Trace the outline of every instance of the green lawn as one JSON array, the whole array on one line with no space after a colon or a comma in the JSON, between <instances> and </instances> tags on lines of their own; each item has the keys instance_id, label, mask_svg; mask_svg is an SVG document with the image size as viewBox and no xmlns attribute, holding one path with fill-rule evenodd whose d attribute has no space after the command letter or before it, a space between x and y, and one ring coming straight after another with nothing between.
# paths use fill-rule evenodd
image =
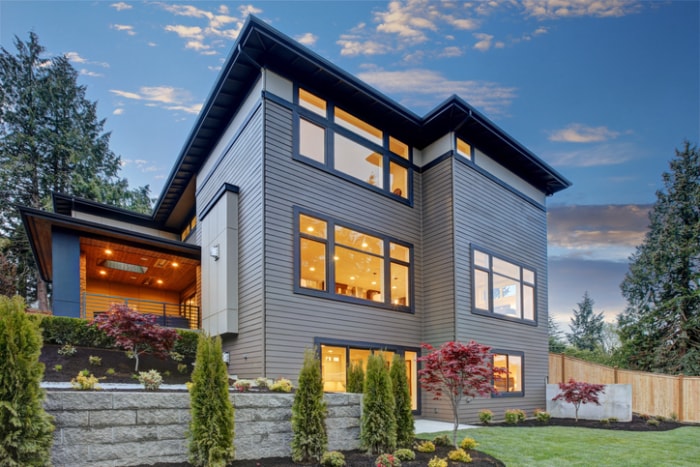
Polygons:
<instances>
[{"instance_id":1,"label":"green lawn","mask_svg":"<svg viewBox=\"0 0 700 467\"><path fill-rule=\"evenodd\" d=\"M474 438L479 444L477 449L498 458L509 467L522 466L632 466L648 466L652 465L675 466L698 466L700 462L700 427L685 427L669 431L653 432L637 432L597 429L560 427L539 427L535 428L521 427L486 427L458 431L458 441L467 436ZM430 439L441 434L451 435L451 431L418 435L421 438Z\"/></svg>"}]
</instances>

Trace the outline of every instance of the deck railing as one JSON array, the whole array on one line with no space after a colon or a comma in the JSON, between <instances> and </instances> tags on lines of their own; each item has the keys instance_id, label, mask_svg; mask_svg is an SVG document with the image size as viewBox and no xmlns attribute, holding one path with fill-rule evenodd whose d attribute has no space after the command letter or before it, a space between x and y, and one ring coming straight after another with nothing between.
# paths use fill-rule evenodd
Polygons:
<instances>
[{"instance_id":1,"label":"deck railing","mask_svg":"<svg viewBox=\"0 0 700 467\"><path fill-rule=\"evenodd\" d=\"M163 326L170 327L188 329L198 329L200 326L200 314L198 306L183 304L162 302L133 298L90 293L83 293L81 304L81 317L91 319L97 314L107 312L112 304L124 304L128 306L139 313L152 315L156 317L157 323Z\"/></svg>"}]
</instances>

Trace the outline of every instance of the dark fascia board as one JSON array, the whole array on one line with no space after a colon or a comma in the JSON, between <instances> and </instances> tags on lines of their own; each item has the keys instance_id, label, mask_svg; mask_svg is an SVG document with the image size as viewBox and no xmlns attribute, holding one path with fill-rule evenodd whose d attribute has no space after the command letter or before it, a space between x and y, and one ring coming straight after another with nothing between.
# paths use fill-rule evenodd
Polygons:
<instances>
[{"instance_id":1,"label":"dark fascia board","mask_svg":"<svg viewBox=\"0 0 700 467\"><path fill-rule=\"evenodd\" d=\"M67 215L53 213L24 206L15 206L19 211L28 236L31 248L43 279L51 282L51 265L46 263L52 259L51 250L52 242L40 242L38 229L41 224L51 229L58 228L75 233L82 236L105 239L112 239L116 242L179 255L192 259L201 259L201 248L197 245L190 244L175 240L171 240L142 233L75 218Z\"/></svg>"}]
</instances>

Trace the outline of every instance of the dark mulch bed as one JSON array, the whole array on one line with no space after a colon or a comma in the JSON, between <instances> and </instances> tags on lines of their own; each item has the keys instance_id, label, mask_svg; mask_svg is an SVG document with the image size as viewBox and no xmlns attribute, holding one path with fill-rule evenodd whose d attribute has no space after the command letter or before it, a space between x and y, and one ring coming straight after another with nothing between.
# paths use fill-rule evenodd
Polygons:
<instances>
[{"instance_id":1,"label":"dark mulch bed","mask_svg":"<svg viewBox=\"0 0 700 467\"><path fill-rule=\"evenodd\" d=\"M533 419L529 419L516 425L511 425L504 423L492 424L489 426L518 427L566 426L569 427L574 427L631 431L665 431L689 425L690 424L684 424L667 419L659 420L659 424L648 423L648 417L644 417L634 414L631 422L611 422L607 423L595 420L586 420L580 419L577 421L572 418L552 418L548 424L544 424Z\"/></svg>"},{"instance_id":2,"label":"dark mulch bed","mask_svg":"<svg viewBox=\"0 0 700 467\"><path fill-rule=\"evenodd\" d=\"M72 357L58 355L59 345L45 344L42 349L40 359L45 366L44 381L51 382L68 382L77 376L80 371L86 369L100 379L100 383L115 383L138 384L138 380L134 378L135 373L134 369L135 361L128 358L123 350L80 347L75 347L77 351ZM170 358L160 359L150 355L140 355L139 360L139 371L146 371L154 369L160 372L163 377L163 384L183 384L190 380L190 375L192 368L192 359L186 359L181 362L176 362ZM89 361L90 356L100 357L102 362L99 366L91 365ZM180 373L177 365L181 363L185 364L187 369L186 373ZM107 370L111 368L115 370L113 375L107 374ZM59 369L56 365L61 365Z\"/></svg>"}]
</instances>

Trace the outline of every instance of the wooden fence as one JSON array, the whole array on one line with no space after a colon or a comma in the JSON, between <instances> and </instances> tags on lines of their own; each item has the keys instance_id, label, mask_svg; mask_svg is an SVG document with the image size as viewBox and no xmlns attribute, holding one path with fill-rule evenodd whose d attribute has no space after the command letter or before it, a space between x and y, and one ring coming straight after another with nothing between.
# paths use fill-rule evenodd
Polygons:
<instances>
[{"instance_id":1,"label":"wooden fence","mask_svg":"<svg viewBox=\"0 0 700 467\"><path fill-rule=\"evenodd\" d=\"M630 384L632 388L632 411L638 413L670 417L675 413L680 421L700 423L700 377L686 377L682 375L675 376L619 369L605 366L558 354L549 353L549 383L554 384L567 381L571 378L575 380L598 384Z\"/></svg>"}]
</instances>

